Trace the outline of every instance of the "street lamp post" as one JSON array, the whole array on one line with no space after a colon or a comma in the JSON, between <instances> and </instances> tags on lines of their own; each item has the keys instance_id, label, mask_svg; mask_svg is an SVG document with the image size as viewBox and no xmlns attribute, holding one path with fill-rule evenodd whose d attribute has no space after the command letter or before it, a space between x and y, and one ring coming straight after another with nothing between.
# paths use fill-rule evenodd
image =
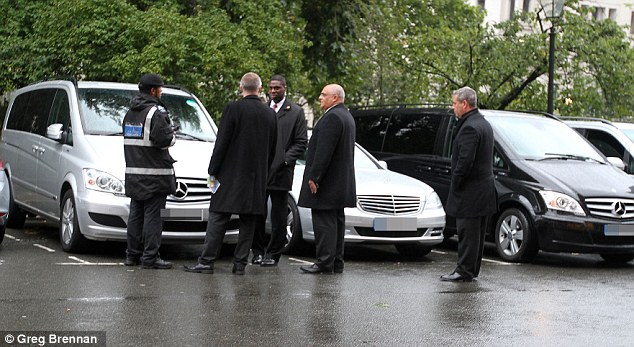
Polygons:
<instances>
[{"instance_id":1,"label":"street lamp post","mask_svg":"<svg viewBox=\"0 0 634 347\"><path fill-rule=\"evenodd\" d=\"M551 24L549 31L549 55L548 78L548 90L547 88L548 97L547 112L551 114L554 112L554 78L555 56L555 51L556 29L554 21L561 16L563 9L565 0L538 0L540 8L540 12L543 12L546 19L550 20ZM538 17L541 26L541 19L538 11Z\"/></svg>"}]
</instances>

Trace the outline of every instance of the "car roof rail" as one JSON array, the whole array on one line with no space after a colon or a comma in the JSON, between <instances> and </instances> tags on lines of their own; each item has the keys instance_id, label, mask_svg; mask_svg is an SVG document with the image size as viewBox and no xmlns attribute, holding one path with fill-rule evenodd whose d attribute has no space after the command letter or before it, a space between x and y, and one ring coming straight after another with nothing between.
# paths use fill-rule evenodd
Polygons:
<instances>
[{"instance_id":1,"label":"car roof rail","mask_svg":"<svg viewBox=\"0 0 634 347\"><path fill-rule=\"evenodd\" d=\"M557 120L561 120L561 118L560 117L550 113L544 111L526 110L502 110L504 111L515 112L519 112L533 114L540 115L553 119Z\"/></svg>"},{"instance_id":2,"label":"car roof rail","mask_svg":"<svg viewBox=\"0 0 634 347\"><path fill-rule=\"evenodd\" d=\"M561 116L560 119L565 120L569 120L588 121L596 121L601 122L605 124L613 125L611 121L601 118L588 117L570 116Z\"/></svg>"},{"instance_id":3,"label":"car roof rail","mask_svg":"<svg viewBox=\"0 0 634 347\"><path fill-rule=\"evenodd\" d=\"M354 110L371 109L390 108L388 109L395 108L401 108L405 109L410 108L450 108L452 104L440 103L421 103L417 104L401 103L393 103L389 104L384 104L362 105L355 105L349 106L349 109Z\"/></svg>"},{"instance_id":4,"label":"car roof rail","mask_svg":"<svg viewBox=\"0 0 634 347\"><path fill-rule=\"evenodd\" d=\"M55 75L57 76L46 77L28 84L29 85L31 85L43 82L60 80L72 82L75 87L77 88L78 82L77 78L75 76L69 75Z\"/></svg>"}]
</instances>

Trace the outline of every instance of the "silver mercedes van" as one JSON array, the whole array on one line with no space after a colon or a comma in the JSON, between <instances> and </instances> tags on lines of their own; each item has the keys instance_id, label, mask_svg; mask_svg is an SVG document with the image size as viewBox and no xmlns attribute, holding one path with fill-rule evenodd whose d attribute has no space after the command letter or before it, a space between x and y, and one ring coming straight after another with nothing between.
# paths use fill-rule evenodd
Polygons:
<instances>
[{"instance_id":1,"label":"silver mercedes van","mask_svg":"<svg viewBox=\"0 0 634 347\"><path fill-rule=\"evenodd\" d=\"M10 210L7 226L11 228L22 228L27 214L38 215L59 225L59 234L63 249L70 252L83 251L89 244L87 240L125 240L130 198L125 197L124 184L125 161L123 150L122 121L134 96L138 93L138 85L106 82L63 81L59 80L36 83L15 91L11 95L0 138L0 154L10 185ZM176 144L170 148L170 153L177 161L174 165L177 178L177 193L169 196L164 212L164 229L162 235L164 240L204 240L208 207L211 194L206 184L208 162L213 150L217 129L212 119L199 100L187 90L165 87L161 99L168 109L173 123L179 127ZM227 241L237 234L237 220L232 220Z\"/></svg>"}]
</instances>

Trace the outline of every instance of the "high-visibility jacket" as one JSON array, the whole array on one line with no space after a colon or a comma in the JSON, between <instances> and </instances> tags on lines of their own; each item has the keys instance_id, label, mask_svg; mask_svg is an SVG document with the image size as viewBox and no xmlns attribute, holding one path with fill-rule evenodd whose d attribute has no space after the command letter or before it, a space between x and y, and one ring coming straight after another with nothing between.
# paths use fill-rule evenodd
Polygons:
<instances>
[{"instance_id":1,"label":"high-visibility jacket","mask_svg":"<svg viewBox=\"0 0 634 347\"><path fill-rule=\"evenodd\" d=\"M124 137L124 151L126 164L125 181L125 187L126 195L137 200L144 200L156 195L168 195L174 193L176 189L176 183L173 165L175 161L170 154L168 148L175 143L174 131L167 111L158 99L150 95L141 92L133 101L130 109L124 118L122 126Z\"/></svg>"}]
</instances>

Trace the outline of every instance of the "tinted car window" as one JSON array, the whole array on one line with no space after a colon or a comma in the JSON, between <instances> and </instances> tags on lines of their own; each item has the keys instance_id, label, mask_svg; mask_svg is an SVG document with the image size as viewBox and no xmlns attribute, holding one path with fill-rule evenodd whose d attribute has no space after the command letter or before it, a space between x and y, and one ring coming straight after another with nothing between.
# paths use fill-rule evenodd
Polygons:
<instances>
[{"instance_id":1,"label":"tinted car window","mask_svg":"<svg viewBox=\"0 0 634 347\"><path fill-rule=\"evenodd\" d=\"M44 135L46 130L46 125L56 91L55 89L41 89L21 94L15 98L7 128L35 133L40 135Z\"/></svg>"},{"instance_id":2,"label":"tinted car window","mask_svg":"<svg viewBox=\"0 0 634 347\"><path fill-rule=\"evenodd\" d=\"M624 158L625 149L619 142L619 141L609 134L603 131L598 130L588 129L587 132L587 137L590 142L605 155L609 157L618 157L622 159Z\"/></svg>"},{"instance_id":3,"label":"tinted car window","mask_svg":"<svg viewBox=\"0 0 634 347\"><path fill-rule=\"evenodd\" d=\"M355 118L356 126L356 136L359 142L363 143L366 150L373 152L379 152L382 150L384 138L389 121L389 115L383 114L374 114L372 115L365 115Z\"/></svg>"},{"instance_id":4,"label":"tinted car window","mask_svg":"<svg viewBox=\"0 0 634 347\"><path fill-rule=\"evenodd\" d=\"M70 116L70 108L68 96L67 92L65 90L59 89L56 93L47 125L47 127L52 124L63 124L62 130L66 131L67 134L65 143L72 145L73 141L72 136L72 132Z\"/></svg>"},{"instance_id":5,"label":"tinted car window","mask_svg":"<svg viewBox=\"0 0 634 347\"><path fill-rule=\"evenodd\" d=\"M80 104L84 129L87 134L120 134L122 121L138 91L132 90L80 89L79 94ZM180 132L198 139L209 141L215 141L215 133L210 122L205 115L200 105L192 98L185 96L175 95L164 92L160 99L166 107L174 124L180 126Z\"/></svg>"},{"instance_id":6,"label":"tinted car window","mask_svg":"<svg viewBox=\"0 0 634 347\"><path fill-rule=\"evenodd\" d=\"M436 136L441 125L442 117L435 114L394 114L386 133L385 142L383 152L407 154L425 154L430 155L434 154L434 148Z\"/></svg>"}]
</instances>

